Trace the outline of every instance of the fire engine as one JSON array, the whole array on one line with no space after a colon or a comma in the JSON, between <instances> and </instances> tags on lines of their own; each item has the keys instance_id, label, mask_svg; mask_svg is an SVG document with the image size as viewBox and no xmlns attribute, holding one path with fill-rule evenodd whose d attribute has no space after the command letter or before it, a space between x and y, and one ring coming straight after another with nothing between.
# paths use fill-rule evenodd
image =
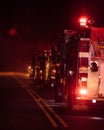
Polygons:
<instances>
[{"instance_id":1,"label":"fire engine","mask_svg":"<svg viewBox=\"0 0 104 130\"><path fill-rule=\"evenodd\" d=\"M85 19L81 19L81 26L80 30L64 30L63 34L59 38L55 47L56 49L52 49L52 52L53 60L58 66L56 65L55 87L55 101L58 102L67 102L71 110L87 110L94 109L95 106L103 109L104 105L104 28L102 27L96 27L92 26L92 21L86 21Z\"/></svg>"},{"instance_id":2,"label":"fire engine","mask_svg":"<svg viewBox=\"0 0 104 130\"><path fill-rule=\"evenodd\" d=\"M56 102L66 102L71 110L79 110L83 111L98 108L104 108L104 28L102 27L94 27L93 24L93 20L80 19L80 29L72 30L64 30L62 34L58 37L57 43L51 46L51 50L44 51L42 54L37 56L34 67L34 71L33 75L34 79L45 84L47 84L53 87L54 87L54 98ZM32 71L33 73L33 68Z\"/></svg>"}]
</instances>

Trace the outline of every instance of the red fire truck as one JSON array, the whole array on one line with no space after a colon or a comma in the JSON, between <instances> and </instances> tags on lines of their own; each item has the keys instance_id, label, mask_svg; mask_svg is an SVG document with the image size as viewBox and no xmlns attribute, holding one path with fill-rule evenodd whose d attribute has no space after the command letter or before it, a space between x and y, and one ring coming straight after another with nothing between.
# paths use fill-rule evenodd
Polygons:
<instances>
[{"instance_id":1,"label":"red fire truck","mask_svg":"<svg viewBox=\"0 0 104 130\"><path fill-rule=\"evenodd\" d=\"M57 71L55 79L55 101L58 102L67 102L71 110L86 110L98 108L104 109L104 28L100 27L95 27L90 24L90 26L87 26L87 23L86 25L82 19L82 25L83 27L79 30L65 30L59 39L56 45L56 51L57 55L53 55L56 53L52 53L56 64L59 64L58 68L57 66Z\"/></svg>"}]
</instances>

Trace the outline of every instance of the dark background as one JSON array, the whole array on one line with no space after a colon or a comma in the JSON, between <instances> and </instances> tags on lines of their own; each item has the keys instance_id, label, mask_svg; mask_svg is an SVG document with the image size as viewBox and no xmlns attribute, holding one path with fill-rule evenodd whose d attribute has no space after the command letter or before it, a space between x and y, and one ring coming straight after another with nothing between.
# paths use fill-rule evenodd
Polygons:
<instances>
[{"instance_id":1,"label":"dark background","mask_svg":"<svg viewBox=\"0 0 104 130\"><path fill-rule=\"evenodd\" d=\"M86 16L90 19L94 20L97 26L104 26L104 12L103 14L104 5L102 1L98 0L99 1L89 0L48 0L50 1L44 0L16 0L12 1L2 0L0 2L0 71L25 71L27 65L31 59L31 57L33 54L35 50L39 50L48 49L50 48L50 45L55 43L60 33L65 29L69 29L73 27L78 25L78 19L82 16Z\"/></svg>"}]
</instances>

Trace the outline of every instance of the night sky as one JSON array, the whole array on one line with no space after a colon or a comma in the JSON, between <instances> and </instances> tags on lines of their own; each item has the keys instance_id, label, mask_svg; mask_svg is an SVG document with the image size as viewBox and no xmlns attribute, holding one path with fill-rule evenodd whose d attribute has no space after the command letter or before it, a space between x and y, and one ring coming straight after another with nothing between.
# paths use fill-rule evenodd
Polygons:
<instances>
[{"instance_id":1,"label":"night sky","mask_svg":"<svg viewBox=\"0 0 104 130\"><path fill-rule=\"evenodd\" d=\"M104 5L102 1L98 0L99 1L89 0L48 0L50 1L44 0L36 0L38 1L32 0L17 0L12 1L2 0L0 2L0 71L10 71L14 70L18 71L25 70L24 68L31 58L32 55L35 50L41 50L46 48L47 50L50 46L50 45L55 43L60 33L65 29L69 29L73 26L78 24L78 18L83 15L85 15L94 20L98 26L104 26L104 12L103 14Z\"/></svg>"}]
</instances>

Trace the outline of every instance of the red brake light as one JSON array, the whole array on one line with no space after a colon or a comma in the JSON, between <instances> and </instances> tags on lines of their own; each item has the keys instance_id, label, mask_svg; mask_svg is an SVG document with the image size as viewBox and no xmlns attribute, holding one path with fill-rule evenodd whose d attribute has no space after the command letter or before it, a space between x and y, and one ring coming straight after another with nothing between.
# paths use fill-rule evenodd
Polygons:
<instances>
[{"instance_id":1,"label":"red brake light","mask_svg":"<svg viewBox=\"0 0 104 130\"><path fill-rule=\"evenodd\" d=\"M80 91L81 96L82 95L86 95L87 94L87 90L85 88L81 88Z\"/></svg>"}]
</instances>

